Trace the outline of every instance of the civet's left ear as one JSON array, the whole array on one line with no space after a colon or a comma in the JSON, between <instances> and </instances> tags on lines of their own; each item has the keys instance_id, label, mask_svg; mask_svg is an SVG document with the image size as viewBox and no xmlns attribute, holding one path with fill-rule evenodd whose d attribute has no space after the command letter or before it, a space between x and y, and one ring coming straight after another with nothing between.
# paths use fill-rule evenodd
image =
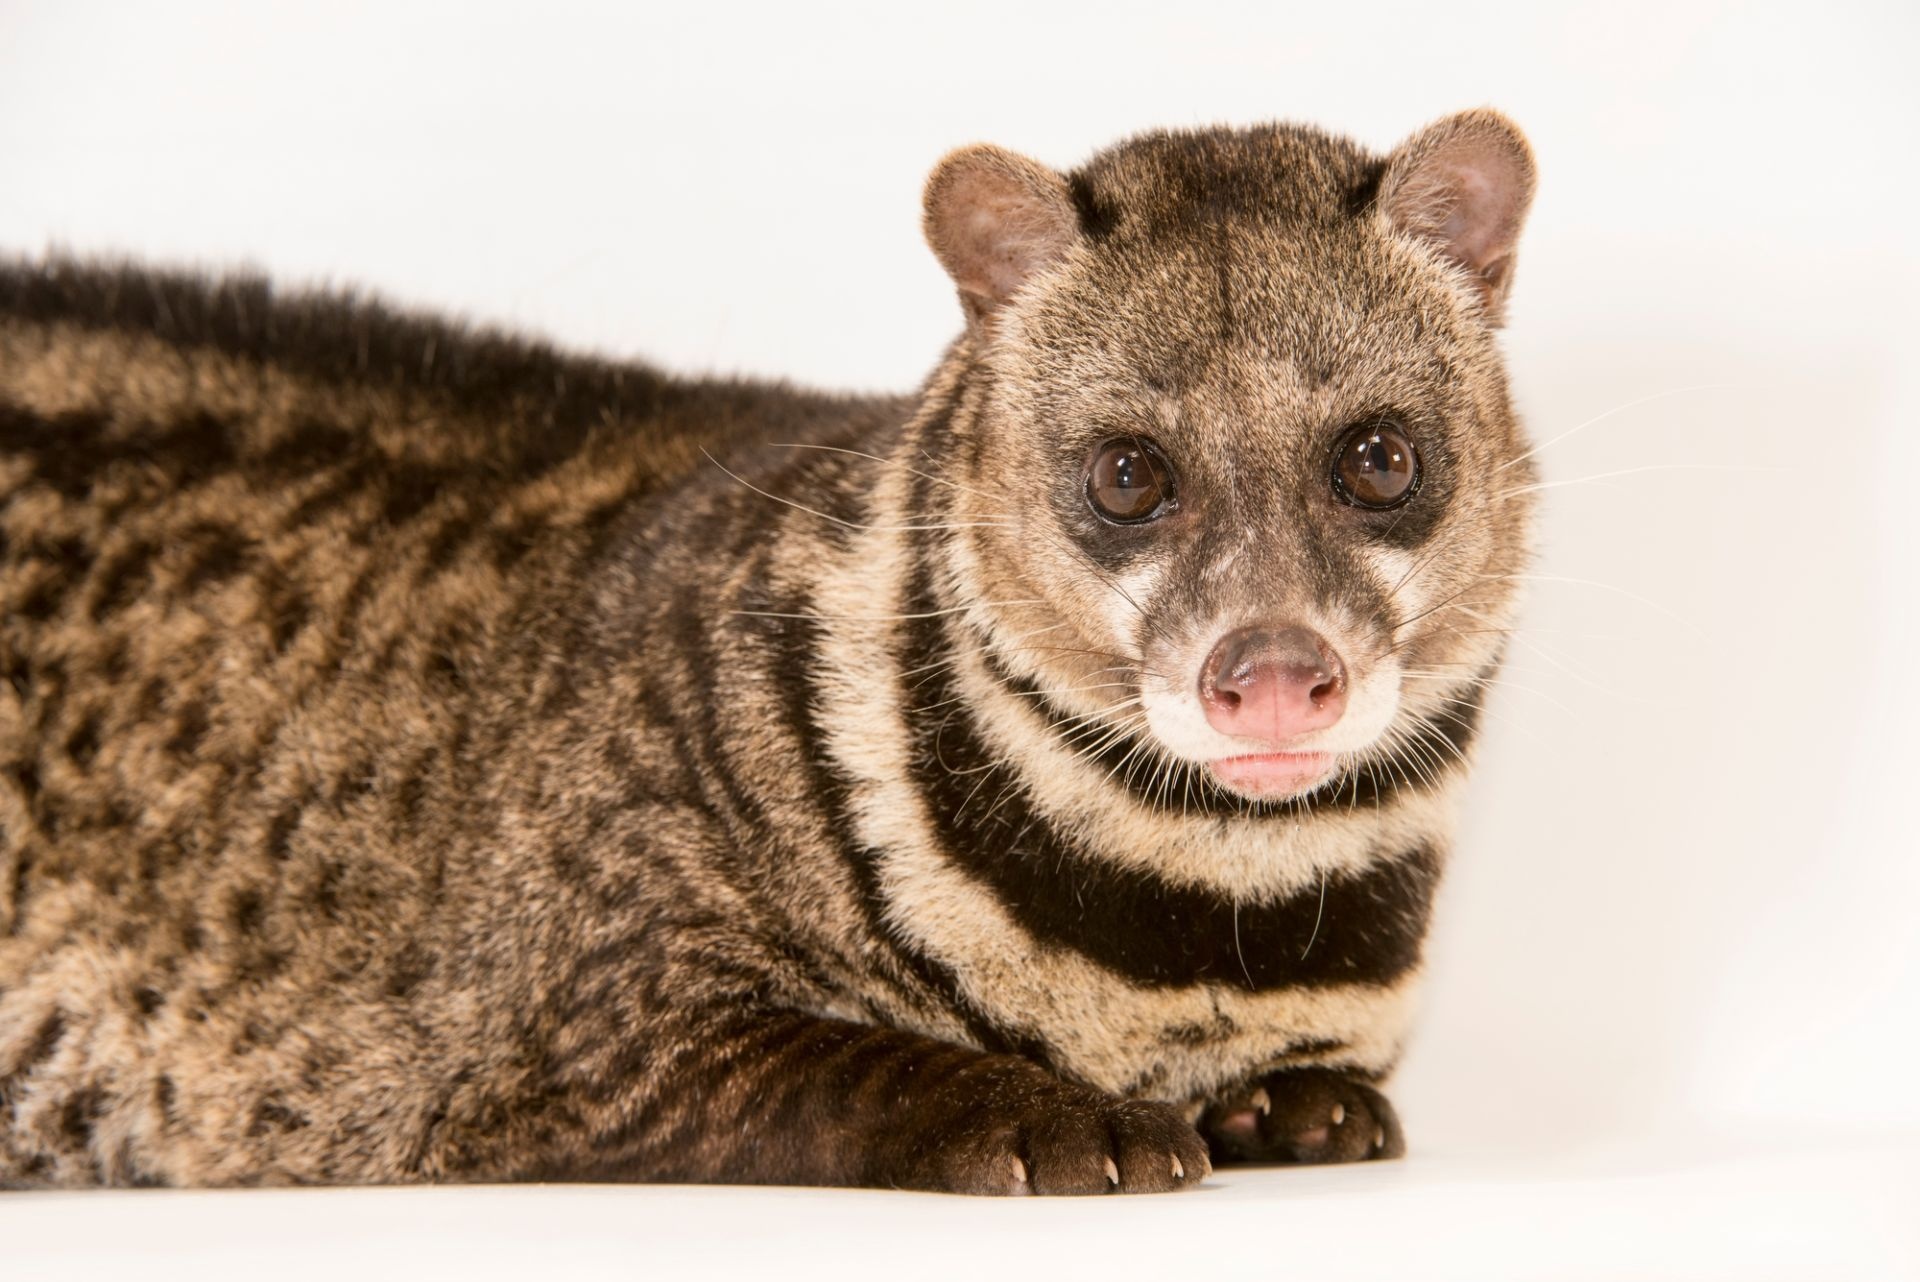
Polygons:
<instances>
[{"instance_id":1,"label":"civet's left ear","mask_svg":"<svg viewBox=\"0 0 1920 1282\"><path fill-rule=\"evenodd\" d=\"M1034 160L998 147L980 144L953 151L936 166L925 187L923 225L927 241L959 289L970 323L981 324L1034 274L1066 254L1079 236L1079 224L1065 177Z\"/></svg>"},{"instance_id":2,"label":"civet's left ear","mask_svg":"<svg viewBox=\"0 0 1920 1282\"><path fill-rule=\"evenodd\" d=\"M1535 168L1531 150L1522 132L1502 114L1481 108L1443 118L1406 140L1390 155L1379 193L1378 208L1396 230L1425 239L1469 272L1481 294L1490 324L1501 323L1517 242L1535 188Z\"/></svg>"}]
</instances>

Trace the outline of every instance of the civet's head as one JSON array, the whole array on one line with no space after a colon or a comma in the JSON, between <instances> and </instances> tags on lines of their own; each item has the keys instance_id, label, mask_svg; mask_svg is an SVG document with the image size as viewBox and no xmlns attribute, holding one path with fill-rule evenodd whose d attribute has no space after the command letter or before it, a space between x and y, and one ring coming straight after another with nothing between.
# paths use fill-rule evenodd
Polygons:
<instances>
[{"instance_id":1,"label":"civet's head","mask_svg":"<svg viewBox=\"0 0 1920 1282\"><path fill-rule=\"evenodd\" d=\"M941 464L956 500L960 545L997 657L1059 705L1150 744L1159 759L1202 765L1229 793L1269 801L1328 786L1366 763L1397 760L1403 770L1443 764L1406 758L1415 730L1472 702L1500 650L1526 549L1531 471L1509 401L1496 335L1534 179L1528 144L1505 117L1479 110L1438 121L1383 158L1313 129L1286 126L1149 134L1114 147L1067 176L994 146L963 148L939 164L926 187L926 232L969 314L969 389Z\"/></svg>"}]
</instances>

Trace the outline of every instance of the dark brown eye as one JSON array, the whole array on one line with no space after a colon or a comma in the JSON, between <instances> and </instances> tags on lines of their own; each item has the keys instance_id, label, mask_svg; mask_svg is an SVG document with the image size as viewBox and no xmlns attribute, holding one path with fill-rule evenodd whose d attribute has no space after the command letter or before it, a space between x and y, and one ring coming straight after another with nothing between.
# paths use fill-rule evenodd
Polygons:
<instances>
[{"instance_id":1,"label":"dark brown eye","mask_svg":"<svg viewBox=\"0 0 1920 1282\"><path fill-rule=\"evenodd\" d=\"M1353 427L1344 438L1335 457L1332 476L1334 491L1344 501L1358 507L1378 510L1391 508L1406 502L1418 488L1420 475L1419 458L1409 437L1395 423L1378 421Z\"/></svg>"},{"instance_id":2,"label":"dark brown eye","mask_svg":"<svg viewBox=\"0 0 1920 1282\"><path fill-rule=\"evenodd\" d=\"M1140 523L1165 514L1174 506L1174 479L1171 469L1155 445L1143 438L1127 437L1106 441L1093 452L1085 487L1090 504L1106 519L1120 523Z\"/></svg>"}]
</instances>

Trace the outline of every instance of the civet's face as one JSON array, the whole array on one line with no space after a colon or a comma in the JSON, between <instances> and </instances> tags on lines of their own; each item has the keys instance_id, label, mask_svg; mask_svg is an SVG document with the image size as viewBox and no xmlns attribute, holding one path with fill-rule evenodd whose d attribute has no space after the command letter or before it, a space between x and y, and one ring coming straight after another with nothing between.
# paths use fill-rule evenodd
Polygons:
<instances>
[{"instance_id":1,"label":"civet's face","mask_svg":"<svg viewBox=\"0 0 1920 1282\"><path fill-rule=\"evenodd\" d=\"M1336 784L1352 766L1396 753L1401 769L1422 769L1410 729L1468 703L1501 647L1525 553L1531 472L1510 411L1491 328L1498 300L1476 276L1370 204L1332 201L1317 211L1299 190L1261 200L1180 191L1164 172L1128 175L1124 154L1100 177L1125 194L1129 175L1161 202L1108 208L1102 234L1089 235L1084 184L1073 242L983 323L987 397L955 459L965 466L969 542L1000 600L1042 603L994 610L992 633L1003 660L1066 707L1149 741L1154 759L1196 763L1221 788L1250 799L1280 799Z\"/></svg>"}]
</instances>

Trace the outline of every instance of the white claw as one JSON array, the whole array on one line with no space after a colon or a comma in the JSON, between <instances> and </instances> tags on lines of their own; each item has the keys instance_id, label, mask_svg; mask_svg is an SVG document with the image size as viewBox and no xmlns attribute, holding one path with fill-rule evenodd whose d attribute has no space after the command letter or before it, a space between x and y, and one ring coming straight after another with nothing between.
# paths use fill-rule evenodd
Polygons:
<instances>
[{"instance_id":1,"label":"white claw","mask_svg":"<svg viewBox=\"0 0 1920 1282\"><path fill-rule=\"evenodd\" d=\"M1173 1178L1178 1179L1184 1179L1184 1168L1178 1156L1174 1154L1171 1161L1171 1173Z\"/></svg>"},{"instance_id":2,"label":"white claw","mask_svg":"<svg viewBox=\"0 0 1920 1282\"><path fill-rule=\"evenodd\" d=\"M1384 1148L1384 1129L1377 1127L1375 1131L1373 1143L1375 1148Z\"/></svg>"},{"instance_id":3,"label":"white claw","mask_svg":"<svg viewBox=\"0 0 1920 1282\"><path fill-rule=\"evenodd\" d=\"M1337 1127L1343 1123L1345 1116L1345 1110L1342 1104L1336 1103L1333 1107L1331 1117L1331 1124Z\"/></svg>"},{"instance_id":4,"label":"white claw","mask_svg":"<svg viewBox=\"0 0 1920 1282\"><path fill-rule=\"evenodd\" d=\"M1251 1097L1251 1103L1263 1116L1271 1113L1272 1105L1270 1096L1264 1088L1257 1088Z\"/></svg>"},{"instance_id":5,"label":"white claw","mask_svg":"<svg viewBox=\"0 0 1920 1282\"><path fill-rule=\"evenodd\" d=\"M1024 1161L1017 1155L1013 1155L1010 1160L1013 1176L1018 1183L1026 1183L1028 1179L1028 1172Z\"/></svg>"},{"instance_id":6,"label":"white claw","mask_svg":"<svg viewBox=\"0 0 1920 1282\"><path fill-rule=\"evenodd\" d=\"M1105 1161L1105 1173L1110 1185L1116 1186L1120 1183L1116 1162L1109 1156Z\"/></svg>"}]
</instances>

